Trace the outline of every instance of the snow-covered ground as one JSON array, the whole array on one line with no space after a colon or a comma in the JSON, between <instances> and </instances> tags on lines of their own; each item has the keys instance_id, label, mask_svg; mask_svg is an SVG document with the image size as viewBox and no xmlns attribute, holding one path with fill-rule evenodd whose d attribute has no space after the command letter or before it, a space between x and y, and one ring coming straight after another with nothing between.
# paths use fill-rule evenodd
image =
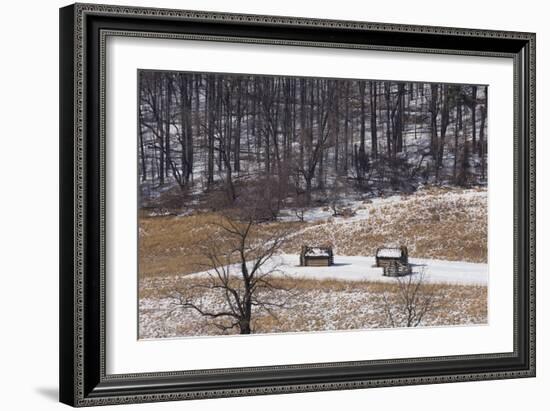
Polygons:
<instances>
[{"instance_id":1,"label":"snow-covered ground","mask_svg":"<svg viewBox=\"0 0 550 411\"><path fill-rule=\"evenodd\" d=\"M381 268L374 267L374 257L352 256L335 256L335 265L328 267L298 267L298 255L278 255L271 263L277 266L278 272L272 275L285 275L298 280L292 295L279 290L272 290L274 301L287 301L289 309L277 310L277 322L265 313L256 313L256 333L315 331L382 328L389 328L402 325L392 324L386 315L387 305L384 299L385 291L373 287L375 282L396 283L398 279L383 276ZM441 307L427 314L422 321L422 326L444 326L474 324L484 324L487 320L486 304L488 275L487 264L421 259L409 259L415 276L424 269L425 281L430 283L447 284L436 296L441 302ZM178 308L178 300L169 294L139 298L139 334L141 339L203 335L220 335L220 331L194 310ZM218 310L226 304L222 295L207 287L197 299L205 310ZM144 280L140 286L144 289L169 288L179 280L180 276ZM340 288L333 282L300 288L300 280L312 280L339 279L345 286ZM239 266L230 266L231 275L239 275ZM388 298L394 298L393 304L400 304L390 291ZM207 276L206 271L189 276ZM403 314L396 308L396 318ZM476 287L453 287L452 285Z\"/></svg>"},{"instance_id":2,"label":"snow-covered ground","mask_svg":"<svg viewBox=\"0 0 550 411\"><path fill-rule=\"evenodd\" d=\"M319 279L332 279L350 281L368 281L395 282L396 278L383 276L383 269L375 266L375 258L360 256L335 256L334 265L329 267L299 267L299 255L282 254L273 258L269 265L264 267L266 272L276 267L272 275L286 276L302 278ZM413 275L418 275L423 272L425 282L434 283L442 283L462 285L488 285L488 264L412 258L408 261L412 265ZM229 270L237 276L238 270L238 264ZM206 275L206 273L196 273L195 275Z\"/></svg>"},{"instance_id":3,"label":"snow-covered ground","mask_svg":"<svg viewBox=\"0 0 550 411\"><path fill-rule=\"evenodd\" d=\"M405 196L397 194L386 197L371 198L364 200L359 200L352 198L343 198L339 204L339 208L348 208L354 211L354 215L345 217L343 216L333 216L333 212L331 208L327 206L306 208L303 212L303 221L308 223L329 222L334 222L351 223L368 219L373 211L378 208L389 205L401 204L408 201L417 201L427 194L420 189L415 195ZM456 203L457 201L480 200L486 201L487 194L485 190L463 189L458 192L455 189L448 192L442 192L437 194L438 201L450 203ZM280 212L278 219L280 221L297 221L298 218L293 210L283 208Z\"/></svg>"},{"instance_id":4,"label":"snow-covered ground","mask_svg":"<svg viewBox=\"0 0 550 411\"><path fill-rule=\"evenodd\" d=\"M374 256L378 247L387 246L407 246L410 256L419 258L486 263L487 219L487 191L478 189L442 191L420 190L411 195L396 195L359 201L347 201L345 205L356 212L352 217L332 217L332 211L327 207L310 209L304 219L306 223L293 231L282 249L283 253L294 254L304 245L332 244L335 256Z\"/></svg>"},{"instance_id":5,"label":"snow-covered ground","mask_svg":"<svg viewBox=\"0 0 550 411\"><path fill-rule=\"evenodd\" d=\"M329 267L298 267L299 259L297 255L281 255L276 258L280 264L279 269L283 274L293 276L320 279L330 279L380 281L393 282L395 278L383 276L383 269L375 266L375 258L359 256L335 256L334 265ZM473 285L487 285L488 279L488 268L486 264L425 259L409 259L409 263L412 265L413 275L417 275L424 270L425 282L436 283L464 284Z\"/></svg>"}]
</instances>

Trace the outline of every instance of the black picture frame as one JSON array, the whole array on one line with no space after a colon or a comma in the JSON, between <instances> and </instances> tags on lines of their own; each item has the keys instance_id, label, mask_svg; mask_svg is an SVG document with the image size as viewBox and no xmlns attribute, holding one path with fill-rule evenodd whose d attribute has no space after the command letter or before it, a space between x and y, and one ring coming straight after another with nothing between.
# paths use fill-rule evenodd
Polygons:
<instances>
[{"instance_id":1,"label":"black picture frame","mask_svg":"<svg viewBox=\"0 0 550 411\"><path fill-rule=\"evenodd\" d=\"M528 377L535 377L535 33L530 33L327 20L84 4L75 4L60 8L60 401L75 406L83 406L296 392ZM104 105L102 101L105 76L102 63L105 36L115 34L179 39L183 36L234 42L301 45L511 58L514 66L514 350L510 353L501 353L399 360L376 360L318 364L288 365L202 371L183 370L125 375L106 375L105 370L105 301L104 297L105 245Z\"/></svg>"}]
</instances>

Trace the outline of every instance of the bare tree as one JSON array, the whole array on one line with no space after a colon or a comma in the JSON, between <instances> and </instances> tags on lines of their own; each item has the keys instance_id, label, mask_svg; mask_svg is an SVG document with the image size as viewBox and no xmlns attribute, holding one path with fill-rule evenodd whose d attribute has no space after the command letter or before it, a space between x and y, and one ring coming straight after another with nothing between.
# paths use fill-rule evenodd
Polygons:
<instances>
[{"instance_id":1,"label":"bare tree","mask_svg":"<svg viewBox=\"0 0 550 411\"><path fill-rule=\"evenodd\" d=\"M377 83L373 81L369 81L370 110L371 134L371 145L372 157L376 159L378 156L378 150L377 127L377 118L376 114L377 98Z\"/></svg>"},{"instance_id":2,"label":"bare tree","mask_svg":"<svg viewBox=\"0 0 550 411\"><path fill-rule=\"evenodd\" d=\"M418 327L426 315L436 310L435 302L437 298L435 286L425 282L425 270L422 271L401 277L396 277L396 291L392 293L386 292L382 295L384 309L387 320L392 327Z\"/></svg>"},{"instance_id":3,"label":"bare tree","mask_svg":"<svg viewBox=\"0 0 550 411\"><path fill-rule=\"evenodd\" d=\"M334 96L334 87L329 87L327 81L320 80L316 80L315 86L313 83L309 84L310 99L309 102L310 108L309 119L310 123L309 128L305 128L301 136L305 149L303 153L304 160L295 165L295 171L304 178L306 185L306 195L307 203L311 204L312 182L318 166L321 162L325 149L327 149L330 143L329 138L331 133L330 124L328 120L329 113L326 109L328 102L332 100ZM317 122L316 133L313 132L314 128L315 108L317 108ZM317 90L317 99L315 100L314 90ZM314 82L310 78L309 82ZM318 103L315 106L314 102Z\"/></svg>"},{"instance_id":4,"label":"bare tree","mask_svg":"<svg viewBox=\"0 0 550 411\"><path fill-rule=\"evenodd\" d=\"M308 205L304 195L297 195L295 199L294 198L294 203L292 207L292 210L294 214L298 219L299 221L304 222L305 220L305 216L306 212L308 209Z\"/></svg>"},{"instance_id":5,"label":"bare tree","mask_svg":"<svg viewBox=\"0 0 550 411\"><path fill-rule=\"evenodd\" d=\"M487 110L485 105L480 105L481 123L479 134L479 154L481 166L481 179L485 181L486 175L486 160L485 156L487 147L486 148L485 133L485 126L487 115Z\"/></svg>"},{"instance_id":6,"label":"bare tree","mask_svg":"<svg viewBox=\"0 0 550 411\"><path fill-rule=\"evenodd\" d=\"M344 200L346 199L349 189L347 181L344 176L339 175L335 177L332 183L328 189L327 196L328 201L334 217L339 216L351 217L354 213L350 208L345 208L345 204Z\"/></svg>"},{"instance_id":7,"label":"bare tree","mask_svg":"<svg viewBox=\"0 0 550 411\"><path fill-rule=\"evenodd\" d=\"M281 300L281 291L290 293L289 289L275 283L272 278L279 270L274 258L289 236L287 231L277 230L268 234L258 229L259 224L252 213L247 219L225 215L220 222L213 223L217 234L212 236L213 240L206 244L201 244L201 253L205 259L206 276L204 281L199 284L176 289L173 294L176 308L192 309L210 321L224 333L236 329L241 334L249 334L253 332L253 323L254 315L265 312L276 318L276 310L284 308L288 304L286 299ZM223 303L213 309L202 301L197 295L197 290L216 294Z\"/></svg>"}]
</instances>

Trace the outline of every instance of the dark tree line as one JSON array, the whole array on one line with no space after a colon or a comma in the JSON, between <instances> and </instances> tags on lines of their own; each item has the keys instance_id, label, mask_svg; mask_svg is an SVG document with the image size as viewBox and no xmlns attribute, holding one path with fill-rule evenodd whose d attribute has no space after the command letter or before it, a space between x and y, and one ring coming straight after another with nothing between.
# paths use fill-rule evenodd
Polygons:
<instances>
[{"instance_id":1,"label":"dark tree line","mask_svg":"<svg viewBox=\"0 0 550 411\"><path fill-rule=\"evenodd\" d=\"M151 197L174 185L183 190L222 191L229 202L238 201L240 185L260 182L281 200L289 196L309 205L315 193L328 189L338 179L344 179L360 191L395 190L413 190L419 183L442 183L466 186L486 183L487 86L273 76L175 72L141 71L139 83L139 165L143 197Z\"/></svg>"}]
</instances>

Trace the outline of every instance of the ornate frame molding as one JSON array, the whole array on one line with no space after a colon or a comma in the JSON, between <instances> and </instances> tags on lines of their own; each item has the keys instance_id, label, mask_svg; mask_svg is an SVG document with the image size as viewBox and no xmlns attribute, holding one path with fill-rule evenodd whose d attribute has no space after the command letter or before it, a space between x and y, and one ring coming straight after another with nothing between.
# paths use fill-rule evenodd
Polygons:
<instances>
[{"instance_id":1,"label":"ornate frame molding","mask_svg":"<svg viewBox=\"0 0 550 411\"><path fill-rule=\"evenodd\" d=\"M84 406L312 391L527 377L535 376L535 34L529 33L300 18L84 4L78 4L61 9L61 177L61 314L60 346L61 401L76 406ZM513 58L514 62L514 135L516 206L514 223L515 249L519 254L515 259L514 352L466 356L371 361L199 371L181 371L124 375L105 375L105 174L105 110L105 50L107 36L147 37L344 48ZM286 383L274 385L250 385L192 389L189 378L220 373L238 375L242 373L338 369L343 367L394 366L421 364L426 362L471 363L489 364L485 368L448 375L443 374L379 376L334 381L311 378L311 383ZM438 47L352 42L292 39L292 29L312 28L350 32L354 34L379 33L381 38L388 34L418 35L422 38L433 38ZM147 25L153 19L173 27L190 23L205 24L209 28L222 23L253 28L284 27L288 32L288 39L249 36L146 31ZM108 29L101 26L101 22L116 18L130 19L140 17L143 28ZM490 40L482 49L460 49L443 46L445 38L453 38L455 42ZM523 361L504 369L491 367L491 361L514 359L517 363L520 356ZM166 378L174 378L174 383L157 392L137 387L137 383L158 388ZM99 225L97 235L89 236L91 220ZM92 110L88 98L97 98L99 109L97 113ZM90 128L91 119L96 117L98 126ZM90 144L97 153L97 158L90 155ZM98 175L92 179L90 169L97 170ZM176 380L186 377L185 383L177 384ZM497 50L490 48L500 44L506 45ZM90 332L97 341L89 343ZM92 27L94 17L101 21ZM97 74L89 71L98 65ZM90 255L98 257L90 263ZM90 287L90 281L100 283ZM87 212L94 209L92 218Z\"/></svg>"}]
</instances>

